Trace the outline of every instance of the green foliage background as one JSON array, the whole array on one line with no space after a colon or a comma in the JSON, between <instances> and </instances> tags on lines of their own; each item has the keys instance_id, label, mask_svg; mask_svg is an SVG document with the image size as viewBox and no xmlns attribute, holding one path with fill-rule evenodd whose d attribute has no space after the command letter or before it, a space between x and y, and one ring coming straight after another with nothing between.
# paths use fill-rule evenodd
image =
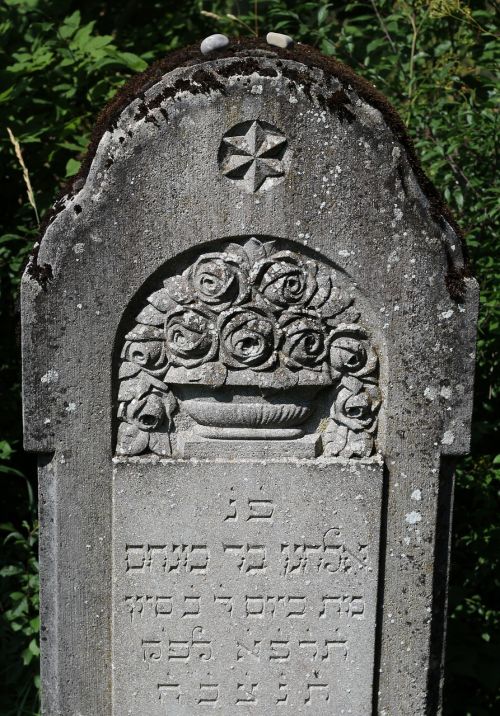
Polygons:
<instances>
[{"instance_id":1,"label":"green foliage background","mask_svg":"<svg viewBox=\"0 0 500 716\"><path fill-rule=\"evenodd\" d=\"M0 675L2 716L38 714L38 626L36 482L34 458L22 453L18 332L18 290L22 266L38 233L38 218L50 207L63 183L76 173L97 113L128 77L172 49L195 42L216 30L232 35L265 34L269 29L281 30L346 62L385 93L406 120L424 167L458 216L467 236L472 266L482 288L478 346L479 352L472 454L460 464L457 479L445 698L445 716L479 716L500 712L499 596L499 518L500 456L495 456L498 436L497 393L499 334L499 259L494 232L498 204L495 187L497 121L495 75L498 66L498 3L490 0L365 0L358 2L272 0L252 2L185 0L4 0L0 5L0 148L2 161L0 249L1 329L0 375L3 408L0 423L1 533L5 539L0 558ZM26 165L24 177L19 150Z\"/></svg>"}]
</instances>

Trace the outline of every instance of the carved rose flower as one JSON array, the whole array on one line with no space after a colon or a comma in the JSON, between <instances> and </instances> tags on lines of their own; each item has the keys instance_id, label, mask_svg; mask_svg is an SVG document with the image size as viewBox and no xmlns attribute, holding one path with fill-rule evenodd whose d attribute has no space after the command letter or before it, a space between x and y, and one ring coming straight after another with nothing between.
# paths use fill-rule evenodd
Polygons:
<instances>
[{"instance_id":1,"label":"carved rose flower","mask_svg":"<svg viewBox=\"0 0 500 716\"><path fill-rule=\"evenodd\" d=\"M323 437L323 441L325 448L325 455L333 455L347 458L358 457L369 457L374 451L374 435L377 424L377 414L380 404L380 398L377 387L371 383L365 384L356 378L347 376L343 378L337 390L331 413L331 419Z\"/></svg>"},{"instance_id":2,"label":"carved rose flower","mask_svg":"<svg viewBox=\"0 0 500 716\"><path fill-rule=\"evenodd\" d=\"M145 431L152 431L157 429L163 421L165 417L165 407L161 397L153 393L151 393L140 399L134 399L125 407L125 417L127 422L132 424Z\"/></svg>"},{"instance_id":3,"label":"carved rose flower","mask_svg":"<svg viewBox=\"0 0 500 716\"><path fill-rule=\"evenodd\" d=\"M215 329L215 321L210 315L197 308L180 309L170 314L165 323L165 333L167 353L173 366L195 367L212 359L217 351L217 335Z\"/></svg>"},{"instance_id":4,"label":"carved rose flower","mask_svg":"<svg viewBox=\"0 0 500 716\"><path fill-rule=\"evenodd\" d=\"M261 370L269 367L275 362L278 336L273 318L260 309L243 307L232 309L220 315L220 325L221 359L227 366L235 368L255 368Z\"/></svg>"},{"instance_id":5,"label":"carved rose flower","mask_svg":"<svg viewBox=\"0 0 500 716\"><path fill-rule=\"evenodd\" d=\"M240 303L248 293L248 283L246 272L242 270L242 261L240 257L227 252L223 253L210 253L202 255L186 272L186 278L189 286L194 293L197 300L210 306L212 310L219 312L227 308L234 303Z\"/></svg>"},{"instance_id":6,"label":"carved rose flower","mask_svg":"<svg viewBox=\"0 0 500 716\"><path fill-rule=\"evenodd\" d=\"M369 341L359 336L359 328L354 327L350 336L348 329L341 334L334 334L330 346L330 360L332 372L357 377L365 376L371 373L376 369L378 362L377 356Z\"/></svg>"},{"instance_id":7,"label":"carved rose flower","mask_svg":"<svg viewBox=\"0 0 500 716\"><path fill-rule=\"evenodd\" d=\"M342 381L339 387L336 395L332 412L332 416L335 421L353 431L357 432L370 429L373 425L375 420L380 401L377 388L370 384L366 385L355 378L347 378Z\"/></svg>"},{"instance_id":8,"label":"carved rose flower","mask_svg":"<svg viewBox=\"0 0 500 716\"><path fill-rule=\"evenodd\" d=\"M154 370L163 366L166 361L164 342L160 341L151 340L149 341L130 341L126 343L123 357L127 360L138 365L147 370Z\"/></svg>"},{"instance_id":9,"label":"carved rose flower","mask_svg":"<svg viewBox=\"0 0 500 716\"><path fill-rule=\"evenodd\" d=\"M317 265L310 261L305 260L293 252L283 251L258 262L251 273L251 281L263 297L275 308L284 308L307 305L317 289L316 277Z\"/></svg>"},{"instance_id":10,"label":"carved rose flower","mask_svg":"<svg viewBox=\"0 0 500 716\"><path fill-rule=\"evenodd\" d=\"M326 344L324 331L319 319L308 314L285 314L280 318L280 324L285 336L282 352L285 364L293 369L314 368L323 362L326 356Z\"/></svg>"}]
</instances>

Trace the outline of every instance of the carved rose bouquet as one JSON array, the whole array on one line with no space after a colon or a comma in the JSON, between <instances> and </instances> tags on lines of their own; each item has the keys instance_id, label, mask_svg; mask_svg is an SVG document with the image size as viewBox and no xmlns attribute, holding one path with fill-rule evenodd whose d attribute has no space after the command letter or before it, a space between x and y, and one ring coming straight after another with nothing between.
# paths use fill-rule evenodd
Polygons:
<instances>
[{"instance_id":1,"label":"carved rose bouquet","mask_svg":"<svg viewBox=\"0 0 500 716\"><path fill-rule=\"evenodd\" d=\"M314 260L289 250L279 250L273 241L263 242L251 237L244 245L230 243L221 251L202 254L180 274L166 279L163 286L148 298L148 305L138 314L135 328L127 335L123 353L120 416L123 422L120 427L122 452L129 454L131 441L137 446L147 443L151 450L166 454L170 448L165 438L156 444L159 426L171 420L177 404L168 385L187 382L215 385L261 385L264 378L273 387L273 376L278 376L276 387L306 384L335 386L335 395L331 421L324 437L330 454L367 454L376 419L377 401L371 388L378 366L378 360L366 334L356 323L359 317L353 306L353 298L337 285L335 272Z\"/></svg>"},{"instance_id":2,"label":"carved rose bouquet","mask_svg":"<svg viewBox=\"0 0 500 716\"><path fill-rule=\"evenodd\" d=\"M166 279L164 287L150 297L148 306L136 319L165 329L165 366L193 369L212 361L220 362L229 372L242 370L265 371L280 365L295 373L305 369L328 372L328 351L331 329L328 320L349 308L353 300L348 297L342 299L333 285L330 272L316 262L289 251L277 251L274 242L263 243L252 237L245 245L229 244L225 251L208 253L201 256L179 276Z\"/></svg>"}]
</instances>

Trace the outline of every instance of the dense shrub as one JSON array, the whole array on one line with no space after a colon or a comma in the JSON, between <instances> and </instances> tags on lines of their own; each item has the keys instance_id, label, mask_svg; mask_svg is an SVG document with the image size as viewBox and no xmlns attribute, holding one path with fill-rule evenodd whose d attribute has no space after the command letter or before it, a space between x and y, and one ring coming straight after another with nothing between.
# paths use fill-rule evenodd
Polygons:
<instances>
[{"instance_id":1,"label":"dense shrub","mask_svg":"<svg viewBox=\"0 0 500 716\"><path fill-rule=\"evenodd\" d=\"M213 31L249 35L278 29L341 59L381 89L402 113L426 170L458 216L467 235L471 264L482 285L478 367L472 453L458 468L451 588L446 700L446 716L482 716L498 709L500 680L498 588L500 458L495 458L498 421L494 408L497 392L499 321L498 255L494 236L496 214L495 177L496 140L495 77L498 29L494 25L497 2L490 0L370 0L328 3L321 0L274 0L251 2L151 0L4 0L0 5L0 142L2 157L1 193L3 213L0 231L1 341L0 374L3 410L0 420L1 529L5 539L0 566L0 681L3 685L1 714L37 714L38 665L37 616L36 504L31 492L37 482L33 458L22 453L17 301L21 269L38 231L38 221L54 200L61 185L77 172L96 114L127 77L176 47L194 42Z\"/></svg>"}]
</instances>

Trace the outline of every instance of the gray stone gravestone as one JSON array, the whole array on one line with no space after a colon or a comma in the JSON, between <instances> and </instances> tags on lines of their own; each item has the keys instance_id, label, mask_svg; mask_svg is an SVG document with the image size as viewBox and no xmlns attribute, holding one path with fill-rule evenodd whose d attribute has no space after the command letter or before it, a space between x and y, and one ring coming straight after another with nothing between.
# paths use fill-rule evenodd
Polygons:
<instances>
[{"instance_id":1,"label":"gray stone gravestone","mask_svg":"<svg viewBox=\"0 0 500 716\"><path fill-rule=\"evenodd\" d=\"M23 278L25 446L40 454L42 672L45 715L151 716L207 713L395 715L438 713L445 613L449 518L452 490L451 457L468 451L477 288L465 269L460 238L446 209L421 172L398 117L377 92L348 69L305 48L282 50L240 42L214 56L188 51L169 59L125 91L103 118L87 171L61 201Z\"/></svg>"}]
</instances>

